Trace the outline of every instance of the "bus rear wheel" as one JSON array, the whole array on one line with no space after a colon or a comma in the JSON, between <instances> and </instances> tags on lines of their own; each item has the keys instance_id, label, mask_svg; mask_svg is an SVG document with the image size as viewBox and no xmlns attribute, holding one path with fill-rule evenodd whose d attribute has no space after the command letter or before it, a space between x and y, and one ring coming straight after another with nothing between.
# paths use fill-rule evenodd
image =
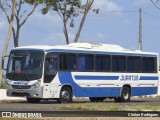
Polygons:
<instances>
[{"instance_id":1,"label":"bus rear wheel","mask_svg":"<svg viewBox=\"0 0 160 120\"><path fill-rule=\"evenodd\" d=\"M71 89L68 87L63 87L60 93L60 98L56 101L59 103L71 103L72 101L72 97L73 97Z\"/></svg>"},{"instance_id":2,"label":"bus rear wheel","mask_svg":"<svg viewBox=\"0 0 160 120\"><path fill-rule=\"evenodd\" d=\"M28 103L38 103L42 100L40 98L26 98Z\"/></svg>"},{"instance_id":3,"label":"bus rear wheel","mask_svg":"<svg viewBox=\"0 0 160 120\"><path fill-rule=\"evenodd\" d=\"M116 97L113 99L117 102L129 102L130 100L131 92L129 87L128 86L124 86L122 89L121 93L121 97Z\"/></svg>"}]
</instances>

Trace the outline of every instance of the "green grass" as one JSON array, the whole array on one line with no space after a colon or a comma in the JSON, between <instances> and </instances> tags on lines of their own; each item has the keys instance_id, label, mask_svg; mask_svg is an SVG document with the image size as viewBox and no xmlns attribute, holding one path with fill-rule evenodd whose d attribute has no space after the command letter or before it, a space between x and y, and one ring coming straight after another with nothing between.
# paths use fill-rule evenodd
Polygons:
<instances>
[{"instance_id":1,"label":"green grass","mask_svg":"<svg viewBox=\"0 0 160 120\"><path fill-rule=\"evenodd\" d=\"M0 89L5 89L6 88L6 84L4 82L0 82Z\"/></svg>"},{"instance_id":2,"label":"green grass","mask_svg":"<svg viewBox=\"0 0 160 120\"><path fill-rule=\"evenodd\" d=\"M83 110L81 111L85 110L90 111L90 110L95 111L145 111L143 110L148 111L159 111L160 109L160 105L154 104L154 102L150 103L146 102L148 103L142 102L144 103L124 103L108 102L94 103L88 102L84 102L82 103L78 103L66 104L62 104L56 105L56 109L61 110Z\"/></svg>"}]
</instances>

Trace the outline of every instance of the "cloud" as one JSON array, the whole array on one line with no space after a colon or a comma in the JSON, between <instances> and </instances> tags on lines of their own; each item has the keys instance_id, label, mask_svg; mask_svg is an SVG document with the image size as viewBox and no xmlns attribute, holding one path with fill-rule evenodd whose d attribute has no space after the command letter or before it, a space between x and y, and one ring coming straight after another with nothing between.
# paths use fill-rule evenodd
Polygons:
<instances>
[{"instance_id":1,"label":"cloud","mask_svg":"<svg viewBox=\"0 0 160 120\"><path fill-rule=\"evenodd\" d=\"M95 0L93 6L93 7L101 9L99 10L101 11L105 11L103 12L110 11L121 11L122 9L123 8L116 3L112 1L108 0Z\"/></svg>"},{"instance_id":2,"label":"cloud","mask_svg":"<svg viewBox=\"0 0 160 120\"><path fill-rule=\"evenodd\" d=\"M150 0L135 0L134 3L137 7L140 7L149 5L151 2Z\"/></svg>"},{"instance_id":3,"label":"cloud","mask_svg":"<svg viewBox=\"0 0 160 120\"><path fill-rule=\"evenodd\" d=\"M62 45L66 44L64 33L51 33L44 41L43 40L41 44L54 45ZM74 39L75 35L73 33L69 33L69 38L71 43Z\"/></svg>"},{"instance_id":4,"label":"cloud","mask_svg":"<svg viewBox=\"0 0 160 120\"><path fill-rule=\"evenodd\" d=\"M129 26L133 24L133 22L129 19L127 19L123 21L122 24L122 25Z\"/></svg>"},{"instance_id":5,"label":"cloud","mask_svg":"<svg viewBox=\"0 0 160 120\"><path fill-rule=\"evenodd\" d=\"M4 21L6 20L0 19L0 29L4 27L6 22Z\"/></svg>"},{"instance_id":6,"label":"cloud","mask_svg":"<svg viewBox=\"0 0 160 120\"><path fill-rule=\"evenodd\" d=\"M50 29L57 28L61 27L62 23L62 21L58 15L54 12L51 12L45 15L43 15L39 12L35 12L28 20L27 22L28 26L33 26L31 27L36 28L40 30L42 29L46 29L46 30ZM27 27L26 25L25 27Z\"/></svg>"},{"instance_id":7,"label":"cloud","mask_svg":"<svg viewBox=\"0 0 160 120\"><path fill-rule=\"evenodd\" d=\"M40 44L55 45L62 45L66 44L64 33L51 33L45 40L40 43ZM101 33L96 33L98 34L87 34L83 35L79 38L79 42L84 42L99 43L104 43L105 39L106 41L106 37L105 35ZM69 33L70 44L71 43L72 43L75 37L75 34L71 33Z\"/></svg>"},{"instance_id":8,"label":"cloud","mask_svg":"<svg viewBox=\"0 0 160 120\"><path fill-rule=\"evenodd\" d=\"M78 41L82 42L86 42L97 43L104 43L107 37L105 37L107 36L101 33L96 33L98 34L87 34L83 36L85 37L79 39L81 40Z\"/></svg>"}]
</instances>

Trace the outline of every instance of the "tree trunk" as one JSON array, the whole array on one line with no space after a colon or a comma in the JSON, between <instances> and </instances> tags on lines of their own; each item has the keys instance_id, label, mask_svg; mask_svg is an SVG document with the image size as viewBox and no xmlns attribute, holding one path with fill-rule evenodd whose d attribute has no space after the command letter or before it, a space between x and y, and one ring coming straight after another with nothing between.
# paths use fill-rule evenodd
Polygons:
<instances>
[{"instance_id":1,"label":"tree trunk","mask_svg":"<svg viewBox=\"0 0 160 120\"><path fill-rule=\"evenodd\" d=\"M65 20L64 22L64 29L63 29L65 36L67 45L68 43L69 45L69 40L67 28Z\"/></svg>"},{"instance_id":2,"label":"tree trunk","mask_svg":"<svg viewBox=\"0 0 160 120\"><path fill-rule=\"evenodd\" d=\"M83 26L87 15L87 13L84 13L83 17L80 24L78 31L74 40L75 43L78 42L79 37Z\"/></svg>"},{"instance_id":3,"label":"tree trunk","mask_svg":"<svg viewBox=\"0 0 160 120\"><path fill-rule=\"evenodd\" d=\"M84 10L83 18L82 18L78 31L74 40L74 42L78 42L79 37L83 26L86 19L88 13L91 8L92 4L93 4L94 0L87 0L85 9Z\"/></svg>"},{"instance_id":4,"label":"tree trunk","mask_svg":"<svg viewBox=\"0 0 160 120\"><path fill-rule=\"evenodd\" d=\"M14 46L17 47L19 46L19 37L20 29L21 28L17 27L16 36L15 34L14 42Z\"/></svg>"},{"instance_id":5,"label":"tree trunk","mask_svg":"<svg viewBox=\"0 0 160 120\"><path fill-rule=\"evenodd\" d=\"M15 10L16 4L16 0L12 0L12 12L10 20L9 28L7 36L3 50L2 55L2 59L4 60L5 59L4 56L6 56L7 51L8 47L12 32L12 28L14 19ZM2 80L2 68L1 70L2 66L2 61L0 61L0 84Z\"/></svg>"}]
</instances>

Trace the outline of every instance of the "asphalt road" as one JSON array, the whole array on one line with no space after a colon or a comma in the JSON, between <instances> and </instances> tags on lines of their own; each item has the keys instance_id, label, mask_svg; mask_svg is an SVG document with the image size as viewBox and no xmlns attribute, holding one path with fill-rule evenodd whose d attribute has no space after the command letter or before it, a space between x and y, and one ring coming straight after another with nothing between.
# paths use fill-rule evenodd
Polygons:
<instances>
[{"instance_id":1,"label":"asphalt road","mask_svg":"<svg viewBox=\"0 0 160 120\"><path fill-rule=\"evenodd\" d=\"M86 99L80 100L82 99L76 99L72 101L74 102L73 103L65 104L60 104L56 102L58 101L47 101L43 100L39 103L28 103L24 100L20 101L0 101L0 111L42 111L40 110L45 111L52 111L63 110L58 108L63 106L64 106L64 107L71 104L76 104L74 105L78 104L83 105L85 103L92 103L88 100ZM131 101L126 103L120 103L118 104L128 105L132 105L137 104L141 105L141 104L145 105L152 104L159 106L160 106L160 98L138 98L134 99L131 99ZM103 102L103 104L107 104L114 103L114 101L112 100L107 100ZM95 102L94 104L96 104Z\"/></svg>"},{"instance_id":2,"label":"asphalt road","mask_svg":"<svg viewBox=\"0 0 160 120\"><path fill-rule=\"evenodd\" d=\"M136 105L141 106L141 105L146 106L144 105L158 106L158 110L159 112L160 104L160 98L136 98L132 99L131 98L131 102L123 103L117 103L112 100L107 100L102 103L92 103L88 100L84 99L75 99L74 98L73 103L65 104L60 104L55 101L44 101L44 100L39 103L34 104L28 103L27 102L23 100L19 101L0 101L0 116L2 116L2 113L5 112L11 112L12 116L12 117L19 114L21 119L21 117L24 117L24 115L36 115L44 117L82 117L80 116L87 117L106 117L104 116L110 117L114 116L120 117L127 116L130 114L130 110L129 112L124 112L118 111L117 113L114 109L115 106L123 107L124 106L130 107L132 108L132 107ZM92 106L96 106L96 108L92 111L85 110L81 110L81 107L79 107L75 109L70 108L68 109L69 106L78 106L76 105L81 106L88 106L86 105ZM113 106L113 110L115 111L99 111L98 109L103 106L107 106L105 105ZM154 113L154 111L152 111L148 114L154 115L158 115L156 116L160 117L160 112ZM138 113L141 111L137 111L139 112L135 114L137 115L141 114L143 113ZM36 113L34 114L29 114L31 113ZM133 113L134 116L135 113Z\"/></svg>"}]
</instances>

